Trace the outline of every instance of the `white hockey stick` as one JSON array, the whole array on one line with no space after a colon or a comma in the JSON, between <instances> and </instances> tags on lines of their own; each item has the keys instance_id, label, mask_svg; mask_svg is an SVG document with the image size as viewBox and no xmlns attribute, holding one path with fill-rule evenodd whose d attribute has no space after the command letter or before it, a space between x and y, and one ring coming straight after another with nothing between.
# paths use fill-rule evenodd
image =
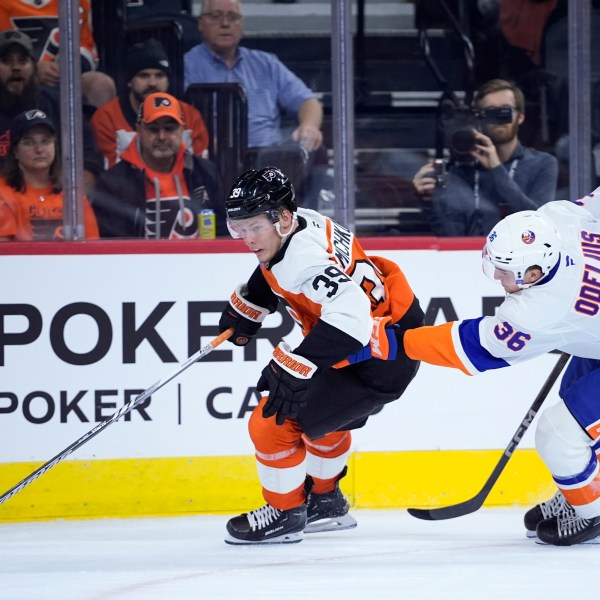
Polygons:
<instances>
[{"instance_id":1,"label":"white hockey stick","mask_svg":"<svg viewBox=\"0 0 600 600\"><path fill-rule=\"evenodd\" d=\"M168 376L158 381L124 405L108 419L100 423L32 473L0 496L0 505L26 487L94 437L107 427L129 412L187 369L193 364L207 355L219 345L233 334L233 327L225 331L179 365L178 369Z\"/></svg>"}]
</instances>

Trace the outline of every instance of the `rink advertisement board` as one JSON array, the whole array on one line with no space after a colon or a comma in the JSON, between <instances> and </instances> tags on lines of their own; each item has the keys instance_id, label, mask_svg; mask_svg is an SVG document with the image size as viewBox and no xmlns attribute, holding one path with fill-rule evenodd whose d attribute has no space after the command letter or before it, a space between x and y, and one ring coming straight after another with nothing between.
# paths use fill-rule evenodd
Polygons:
<instances>
[{"instance_id":1,"label":"rink advertisement board","mask_svg":"<svg viewBox=\"0 0 600 600\"><path fill-rule=\"evenodd\" d=\"M256 268L256 259L239 243L227 240L211 242L91 242L75 244L12 244L0 249L0 263L4 283L0 296L0 484L6 489L104 420L152 384L176 371L179 364L218 334L217 321L229 295ZM60 490L50 489L52 481L70 493L84 477L93 479L84 486L92 493L96 486L128 484L143 472L163 481L152 493L160 498L165 489L182 491L190 510L229 510L215 491L207 505L190 491L201 479L203 490L218 483L230 495L238 480L257 489L247 420L259 397L254 386L275 345L284 337L293 348L300 340L299 330L282 307L266 320L255 343L240 349L226 342L70 456L67 460L0 508L0 518L24 518L23 510L17 510L22 495L41 507L45 492L67 510L78 511L60 502ZM480 477L468 478L476 488L485 479L557 360L550 354L519 366L471 377L452 370L423 365L405 394L353 435L354 478L347 479L356 504L389 506L375 479L358 481L358 473L394 470L393 480L403 481L396 466L401 463L410 477L411 494L418 487L431 492L431 478L448 478L448 485L460 486L458 473L434 473L447 461L449 469L463 469L469 455L474 464L482 462ZM501 287L486 279L481 270L481 240L447 240L445 245L432 238L365 240L369 253L385 256L402 266L431 324L492 313L502 299ZM533 451L523 452L523 461L544 480ZM144 477L133 486L142 500L148 488ZM177 503L150 512L180 512ZM531 431L526 434L520 447L533 448ZM242 496L256 498L258 491L237 490ZM99 513L122 514L111 510L109 501ZM103 482L103 473L109 473L119 481ZM80 502L93 503L80 489ZM396 490L399 506L408 498ZM435 469L415 479L415 471ZM547 403L557 400L555 389Z\"/></svg>"}]
</instances>

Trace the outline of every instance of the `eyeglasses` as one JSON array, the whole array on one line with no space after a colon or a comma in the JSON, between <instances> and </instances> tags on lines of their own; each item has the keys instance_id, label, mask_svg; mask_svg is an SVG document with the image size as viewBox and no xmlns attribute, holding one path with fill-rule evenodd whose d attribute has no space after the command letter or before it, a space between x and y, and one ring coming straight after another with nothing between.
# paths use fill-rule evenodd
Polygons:
<instances>
[{"instance_id":1,"label":"eyeglasses","mask_svg":"<svg viewBox=\"0 0 600 600\"><path fill-rule=\"evenodd\" d=\"M214 23L221 23L224 19L229 22L235 24L239 23L242 20L243 16L238 13L231 12L213 11L215 12L203 13L202 16L207 18L210 21Z\"/></svg>"}]
</instances>

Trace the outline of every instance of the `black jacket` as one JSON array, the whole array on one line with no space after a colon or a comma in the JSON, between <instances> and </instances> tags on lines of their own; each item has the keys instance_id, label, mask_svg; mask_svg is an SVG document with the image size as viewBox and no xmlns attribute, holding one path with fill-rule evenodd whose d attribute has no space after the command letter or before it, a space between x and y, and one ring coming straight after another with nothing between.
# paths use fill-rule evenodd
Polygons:
<instances>
[{"instance_id":1,"label":"black jacket","mask_svg":"<svg viewBox=\"0 0 600 600\"><path fill-rule=\"evenodd\" d=\"M146 188L146 172L126 160L121 161L103 173L97 183L91 199L98 223L101 237L145 238ZM204 209L213 209L216 219L216 236L223 236L228 234L226 225L225 198L221 181L215 165L211 161L186 153L184 167L184 178L190 193L192 206L197 215Z\"/></svg>"}]
</instances>

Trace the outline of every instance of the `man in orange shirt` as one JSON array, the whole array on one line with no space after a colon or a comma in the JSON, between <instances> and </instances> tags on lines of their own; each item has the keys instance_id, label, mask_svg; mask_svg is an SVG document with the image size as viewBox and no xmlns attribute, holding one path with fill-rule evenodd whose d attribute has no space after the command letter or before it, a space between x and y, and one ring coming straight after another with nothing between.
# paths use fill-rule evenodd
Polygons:
<instances>
[{"instance_id":1,"label":"man in orange shirt","mask_svg":"<svg viewBox=\"0 0 600 600\"><path fill-rule=\"evenodd\" d=\"M148 95L142 103L138 114L137 133L124 152L120 161L101 175L93 193L92 204L97 217L102 237L113 237L159 239L199 239L198 216L202 210L211 210L215 212L216 235L226 234L223 186L213 162L190 153L183 142L183 134L186 127L184 113L180 102L170 94L157 92Z\"/></svg>"},{"instance_id":2,"label":"man in orange shirt","mask_svg":"<svg viewBox=\"0 0 600 600\"><path fill-rule=\"evenodd\" d=\"M97 143L109 168L116 163L135 135L137 115L141 102L151 93L168 91L169 85L169 58L161 43L153 38L146 41L134 44L127 53L126 66L128 89L96 111L91 120ZM197 155L204 156L207 150L209 138L207 128L199 111L187 103L180 102L184 115L186 126L183 136L184 143Z\"/></svg>"}]
</instances>

